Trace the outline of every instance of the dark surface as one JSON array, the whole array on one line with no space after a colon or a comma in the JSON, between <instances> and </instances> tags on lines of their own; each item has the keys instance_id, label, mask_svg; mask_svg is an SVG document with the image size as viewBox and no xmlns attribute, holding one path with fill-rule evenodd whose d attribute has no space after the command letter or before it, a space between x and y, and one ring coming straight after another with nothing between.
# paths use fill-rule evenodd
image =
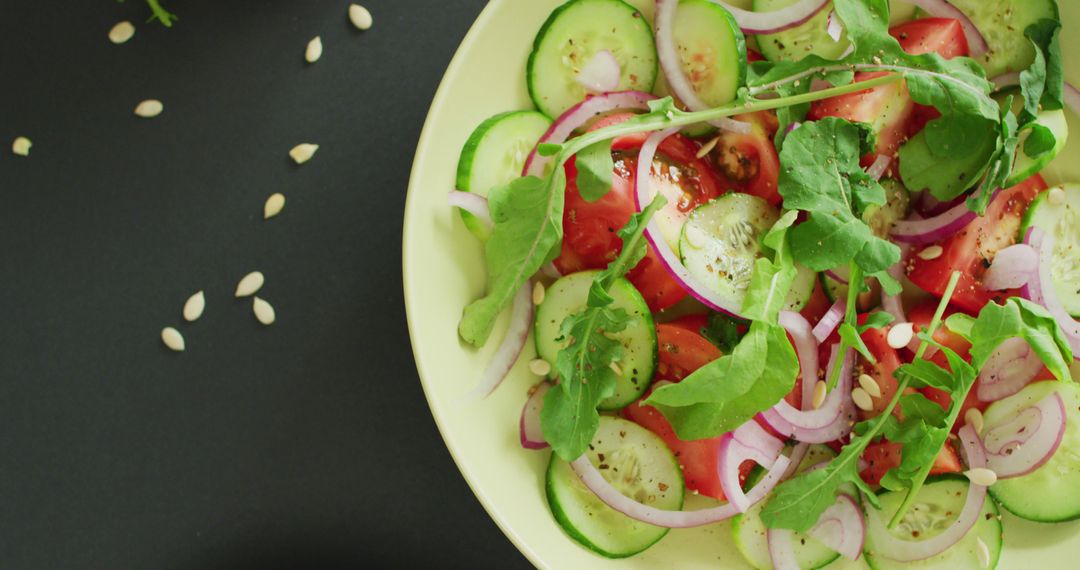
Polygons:
<instances>
[{"instance_id":1,"label":"dark surface","mask_svg":"<svg viewBox=\"0 0 1080 570\"><path fill-rule=\"evenodd\" d=\"M376 25L364 34L349 27L345 1L165 1L181 18L172 30L144 22L148 8L138 0L0 2L0 449L0 569L229 569L401 567L527 568L527 563L489 519L455 468L435 428L417 379L407 336L400 279L400 234L408 173L422 121L444 69L483 1L369 0ZM263 295L277 308L278 322L266 328L254 321L249 302L231 298L237 279L254 268L267 274ZM204 317L193 324L183 323L179 311L187 296L203 288L209 300ZM164 349L158 334L163 326L176 325L187 338L187 352L176 354ZM137 34L127 45L113 46L105 34L123 18L136 22ZM288 196L284 213L270 222L261 220L263 200L277 190ZM304 140L322 145L312 162L292 165L286 151ZM133 116L135 104L148 97L164 100L165 113L150 121ZM305 43L318 33L326 46L322 60L309 66L302 59ZM10 154L10 142L20 134L35 142L28 159Z\"/></svg>"}]
</instances>

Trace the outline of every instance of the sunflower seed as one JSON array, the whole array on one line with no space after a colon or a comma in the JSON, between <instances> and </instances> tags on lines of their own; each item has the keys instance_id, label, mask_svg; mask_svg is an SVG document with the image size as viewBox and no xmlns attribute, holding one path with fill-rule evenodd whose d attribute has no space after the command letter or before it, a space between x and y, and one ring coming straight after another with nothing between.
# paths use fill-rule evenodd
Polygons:
<instances>
[{"instance_id":1,"label":"sunflower seed","mask_svg":"<svg viewBox=\"0 0 1080 570\"><path fill-rule=\"evenodd\" d=\"M264 219L268 219L278 215L282 210L285 204L285 196L281 193L275 193L269 196L264 205Z\"/></svg>"},{"instance_id":2,"label":"sunflower seed","mask_svg":"<svg viewBox=\"0 0 1080 570\"><path fill-rule=\"evenodd\" d=\"M704 157L710 153L717 145L721 137L718 136L711 139L707 142L700 148L696 154L696 158L700 159Z\"/></svg>"},{"instance_id":3,"label":"sunflower seed","mask_svg":"<svg viewBox=\"0 0 1080 570\"><path fill-rule=\"evenodd\" d=\"M1047 201L1052 205L1061 205L1065 203L1065 190L1061 187L1055 187L1048 192Z\"/></svg>"},{"instance_id":4,"label":"sunflower seed","mask_svg":"<svg viewBox=\"0 0 1080 570\"><path fill-rule=\"evenodd\" d=\"M20 156L28 156L29 153L32 146L32 143L27 137L19 136L13 141L12 148L13 153Z\"/></svg>"},{"instance_id":5,"label":"sunflower seed","mask_svg":"<svg viewBox=\"0 0 1080 570\"><path fill-rule=\"evenodd\" d=\"M874 398L878 398L882 395L880 387L874 378L866 374L861 374L858 379L860 386L867 394Z\"/></svg>"},{"instance_id":6,"label":"sunflower seed","mask_svg":"<svg viewBox=\"0 0 1080 570\"><path fill-rule=\"evenodd\" d=\"M252 295L262 288L265 280L264 275L258 271L253 271L242 278L238 284L235 293L235 297L244 297Z\"/></svg>"},{"instance_id":7,"label":"sunflower seed","mask_svg":"<svg viewBox=\"0 0 1080 570\"><path fill-rule=\"evenodd\" d=\"M910 342L914 335L913 325L909 321L891 326L887 334L887 342L889 346L895 349L900 349L907 346Z\"/></svg>"},{"instance_id":8,"label":"sunflower seed","mask_svg":"<svg viewBox=\"0 0 1080 570\"><path fill-rule=\"evenodd\" d=\"M537 281L534 285L532 293L532 300L534 305L539 305L543 303L545 299L546 295L546 291L544 286L542 282Z\"/></svg>"},{"instance_id":9,"label":"sunflower seed","mask_svg":"<svg viewBox=\"0 0 1080 570\"><path fill-rule=\"evenodd\" d=\"M823 404L827 394L826 383L823 381L819 381L815 384L812 396L812 404L814 409L819 409Z\"/></svg>"},{"instance_id":10,"label":"sunflower seed","mask_svg":"<svg viewBox=\"0 0 1080 570\"><path fill-rule=\"evenodd\" d=\"M859 386L852 391L851 395L852 399L856 406L865 411L873 411L873 401L869 394Z\"/></svg>"},{"instance_id":11,"label":"sunflower seed","mask_svg":"<svg viewBox=\"0 0 1080 570\"><path fill-rule=\"evenodd\" d=\"M963 473L973 484L984 486L991 486L997 482L997 476L995 472L986 468L974 468Z\"/></svg>"},{"instance_id":12,"label":"sunflower seed","mask_svg":"<svg viewBox=\"0 0 1080 570\"><path fill-rule=\"evenodd\" d=\"M529 370L534 374L540 376L547 376L551 371L551 365L545 360L540 357L529 362Z\"/></svg>"},{"instance_id":13,"label":"sunflower seed","mask_svg":"<svg viewBox=\"0 0 1080 570\"><path fill-rule=\"evenodd\" d=\"M931 260L935 259L939 257L943 254L943 248L939 245L932 245L922 250L917 254L920 259L927 260Z\"/></svg>"},{"instance_id":14,"label":"sunflower seed","mask_svg":"<svg viewBox=\"0 0 1080 570\"><path fill-rule=\"evenodd\" d=\"M977 554L980 568L986 569L990 567L990 555L989 550L982 538L977 538Z\"/></svg>"},{"instance_id":15,"label":"sunflower seed","mask_svg":"<svg viewBox=\"0 0 1080 570\"><path fill-rule=\"evenodd\" d=\"M170 349L174 351L180 352L185 350L185 342L183 337L179 331L172 327L165 327L161 332L161 337L164 344Z\"/></svg>"},{"instance_id":16,"label":"sunflower seed","mask_svg":"<svg viewBox=\"0 0 1080 570\"><path fill-rule=\"evenodd\" d=\"M308 42L305 52L305 60L309 63L313 63L319 60L323 52L323 48L320 36L316 36Z\"/></svg>"},{"instance_id":17,"label":"sunflower seed","mask_svg":"<svg viewBox=\"0 0 1080 570\"><path fill-rule=\"evenodd\" d=\"M623 374L623 370L618 363L614 361L610 363L609 367L616 375L621 377Z\"/></svg>"},{"instance_id":18,"label":"sunflower seed","mask_svg":"<svg viewBox=\"0 0 1080 570\"><path fill-rule=\"evenodd\" d=\"M371 14L365 7L357 4L351 4L348 11L348 15L350 20L355 27L360 30L366 30L372 27L373 21Z\"/></svg>"},{"instance_id":19,"label":"sunflower seed","mask_svg":"<svg viewBox=\"0 0 1080 570\"><path fill-rule=\"evenodd\" d=\"M138 116L144 118L152 118L161 114L163 110L163 104L160 100L152 99L148 99L139 103L133 112Z\"/></svg>"},{"instance_id":20,"label":"sunflower seed","mask_svg":"<svg viewBox=\"0 0 1080 570\"><path fill-rule=\"evenodd\" d=\"M183 308L183 316L185 320L192 322L198 319L203 314L205 307L205 297L204 292L201 290L189 297Z\"/></svg>"},{"instance_id":21,"label":"sunflower seed","mask_svg":"<svg viewBox=\"0 0 1080 570\"><path fill-rule=\"evenodd\" d=\"M320 145L309 143L303 143L297 145L290 150L289 154L296 164L302 164L310 160L318 149Z\"/></svg>"},{"instance_id":22,"label":"sunflower seed","mask_svg":"<svg viewBox=\"0 0 1080 570\"><path fill-rule=\"evenodd\" d=\"M271 325L275 320L276 316L274 308L265 300L256 296L253 300L253 312L258 321L264 325Z\"/></svg>"},{"instance_id":23,"label":"sunflower seed","mask_svg":"<svg viewBox=\"0 0 1080 570\"><path fill-rule=\"evenodd\" d=\"M132 38L135 32L135 28L131 22L127 21L121 21L112 27L109 32L108 35L110 41L115 44L123 44Z\"/></svg>"},{"instance_id":24,"label":"sunflower seed","mask_svg":"<svg viewBox=\"0 0 1080 570\"><path fill-rule=\"evenodd\" d=\"M976 434L981 435L984 425L984 418L982 412L976 408L970 408L965 414L965 422L975 430Z\"/></svg>"}]
</instances>

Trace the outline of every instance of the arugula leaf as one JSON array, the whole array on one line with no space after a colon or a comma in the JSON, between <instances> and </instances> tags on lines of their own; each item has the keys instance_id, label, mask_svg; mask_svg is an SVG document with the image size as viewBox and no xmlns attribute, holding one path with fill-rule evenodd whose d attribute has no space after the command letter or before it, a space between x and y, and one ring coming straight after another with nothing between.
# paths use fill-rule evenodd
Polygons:
<instances>
[{"instance_id":1,"label":"arugula leaf","mask_svg":"<svg viewBox=\"0 0 1080 570\"><path fill-rule=\"evenodd\" d=\"M544 437L556 454L568 461L574 460L584 452L595 433L599 422L598 403L614 393L617 376L611 365L621 360L624 353L623 344L609 335L624 331L630 322L630 316L623 310L610 307L614 301L609 292L610 287L645 255L643 231L651 218L667 201L659 194L643 212L632 215L630 221L618 232L624 243L620 255L595 277L589 291L586 308L580 312L569 316L561 323L560 332L569 344L557 354L555 366L560 379L559 388L550 390L545 396L540 418Z\"/></svg>"},{"instance_id":2,"label":"arugula leaf","mask_svg":"<svg viewBox=\"0 0 1080 570\"><path fill-rule=\"evenodd\" d=\"M614 164L611 152L611 140L604 140L593 144L578 152L575 158L575 164L577 171L576 185L582 197L588 202L595 202L604 196L612 186Z\"/></svg>"},{"instance_id":3,"label":"arugula leaf","mask_svg":"<svg viewBox=\"0 0 1080 570\"><path fill-rule=\"evenodd\" d=\"M147 4L151 11L151 15L147 20L148 23L158 19L166 28L171 28L174 21L178 20L177 16L169 12L160 4L159 0L146 0ZM120 3L124 3L124 0L116 0Z\"/></svg>"},{"instance_id":4,"label":"arugula leaf","mask_svg":"<svg viewBox=\"0 0 1080 570\"><path fill-rule=\"evenodd\" d=\"M1035 58L1030 67L1020 73L1020 82L1024 103L1023 111L1020 120L1022 124L1033 121L1041 109L1054 110L1063 108L1064 77L1062 67L1062 58L1059 37L1061 24L1058 20L1042 19L1026 27L1024 34L1034 46Z\"/></svg>"},{"instance_id":5,"label":"arugula leaf","mask_svg":"<svg viewBox=\"0 0 1080 570\"><path fill-rule=\"evenodd\" d=\"M739 331L738 326L746 322L718 312L711 312L708 317L706 326L701 328L699 332L707 340L721 350L724 355L732 352L743 336Z\"/></svg>"},{"instance_id":6,"label":"arugula leaf","mask_svg":"<svg viewBox=\"0 0 1080 570\"><path fill-rule=\"evenodd\" d=\"M702 439L716 436L734 429L753 418L758 413L774 405L793 389L799 367L795 352L782 326L754 320L749 330L732 352L702 367L677 384L666 385L654 391L645 402L657 408L671 424L679 438L686 440Z\"/></svg>"},{"instance_id":7,"label":"arugula leaf","mask_svg":"<svg viewBox=\"0 0 1080 570\"><path fill-rule=\"evenodd\" d=\"M867 346L861 337L859 330L848 322L842 322L838 327L839 336L843 344L841 349L848 347L854 348L860 354L872 364L876 364L876 359Z\"/></svg>"},{"instance_id":8,"label":"arugula leaf","mask_svg":"<svg viewBox=\"0 0 1080 570\"><path fill-rule=\"evenodd\" d=\"M763 256L757 259L741 310L741 315L747 319L776 323L780 312L785 305L787 296L796 277L797 271L791 253L790 245L786 238L788 232L798 217L798 211L792 210L784 214L762 238ZM769 259L768 254L771 249L773 259Z\"/></svg>"},{"instance_id":9,"label":"arugula leaf","mask_svg":"<svg viewBox=\"0 0 1080 570\"><path fill-rule=\"evenodd\" d=\"M1062 382L1072 379L1069 368L1073 355L1070 346L1061 329L1051 315L1041 306L1018 297L1009 297L1003 306L990 302L982 309L972 325L968 337L972 344L971 352L973 365L980 370L1001 343L1011 338L1019 337L1025 340L1053 374Z\"/></svg>"},{"instance_id":10,"label":"arugula leaf","mask_svg":"<svg viewBox=\"0 0 1080 570\"><path fill-rule=\"evenodd\" d=\"M544 157L549 157L554 156L561 152L563 147L561 144L547 143L538 143L536 149L537 155Z\"/></svg>"},{"instance_id":11,"label":"arugula leaf","mask_svg":"<svg viewBox=\"0 0 1080 570\"><path fill-rule=\"evenodd\" d=\"M856 327L859 334L861 334L869 330L882 328L892 323L896 319L893 315L884 311L875 311L868 314L864 323L859 325Z\"/></svg>"}]
</instances>

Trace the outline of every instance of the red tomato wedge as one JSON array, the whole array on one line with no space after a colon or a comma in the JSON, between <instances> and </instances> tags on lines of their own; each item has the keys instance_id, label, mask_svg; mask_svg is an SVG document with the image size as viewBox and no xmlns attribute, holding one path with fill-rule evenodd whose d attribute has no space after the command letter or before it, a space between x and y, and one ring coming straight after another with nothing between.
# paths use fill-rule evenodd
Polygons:
<instances>
[{"instance_id":1,"label":"red tomato wedge","mask_svg":"<svg viewBox=\"0 0 1080 570\"><path fill-rule=\"evenodd\" d=\"M861 471L860 476L869 484L875 486L879 485L882 478L889 469L899 466L901 460L902 444L885 441L869 444L861 457L867 463L867 467ZM929 475L961 472L961 464L958 456L950 443L946 442L935 461Z\"/></svg>"},{"instance_id":2,"label":"red tomato wedge","mask_svg":"<svg viewBox=\"0 0 1080 570\"><path fill-rule=\"evenodd\" d=\"M958 309L975 314L988 302L1002 302L1005 298L1019 294L1018 290L990 291L983 287L982 279L997 251L1017 243L1023 215L1036 195L1047 188L1046 183L1038 174L1018 185L1000 192L990 204L985 216L977 218L957 233L939 243L944 252L938 257L927 260L915 255L908 267L908 279L922 289L938 297L942 296L953 271L961 272L959 282L950 303Z\"/></svg>"},{"instance_id":3,"label":"red tomato wedge","mask_svg":"<svg viewBox=\"0 0 1080 570\"><path fill-rule=\"evenodd\" d=\"M717 143L709 155L720 171L733 185L736 190L760 197L775 206L780 204L782 200L778 190L779 158L773 139L778 127L778 122L775 114L772 110L734 116L733 119L749 123L752 130L748 133L720 132L717 136Z\"/></svg>"},{"instance_id":4,"label":"red tomato wedge","mask_svg":"<svg viewBox=\"0 0 1080 570\"><path fill-rule=\"evenodd\" d=\"M943 18L924 18L905 23L891 29L890 34L897 39L904 50L913 55L919 55L935 52L947 59L969 55L969 47L961 25L958 20ZM928 122L941 115L934 107L916 104L914 115L908 127L909 136L921 131Z\"/></svg>"}]
</instances>

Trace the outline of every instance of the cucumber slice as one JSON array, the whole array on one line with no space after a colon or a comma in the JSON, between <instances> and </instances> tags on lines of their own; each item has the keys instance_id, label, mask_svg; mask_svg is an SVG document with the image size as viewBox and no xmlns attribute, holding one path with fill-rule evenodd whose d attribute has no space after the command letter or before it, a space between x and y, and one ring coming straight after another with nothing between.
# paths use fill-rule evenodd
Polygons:
<instances>
[{"instance_id":1,"label":"cucumber slice","mask_svg":"<svg viewBox=\"0 0 1080 570\"><path fill-rule=\"evenodd\" d=\"M1068 136L1068 127L1064 111L1060 110L1040 112L1036 119L1036 124L1049 130L1055 136L1055 144L1053 148L1033 158L1024 153L1024 143L1032 133L1032 129L1025 129L1022 133L1013 166L1013 170L1008 179L1003 186L1007 188L1016 185L1039 172L1055 158L1065 146Z\"/></svg>"},{"instance_id":2,"label":"cucumber slice","mask_svg":"<svg viewBox=\"0 0 1080 570\"><path fill-rule=\"evenodd\" d=\"M975 26L983 35L989 47L988 53L976 60L985 68L988 77L995 77L1005 73L1021 71L1029 67L1034 60L1035 52L1029 40L1023 34L1027 27L1043 18L1058 19L1058 10L1055 0L950 0L951 4L967 15Z\"/></svg>"},{"instance_id":3,"label":"cucumber slice","mask_svg":"<svg viewBox=\"0 0 1080 570\"><path fill-rule=\"evenodd\" d=\"M634 423L620 418L601 416L598 430L590 445L589 458L611 484L626 496L659 509L678 510L682 508L685 490L681 472L675 457L658 436ZM552 454L546 477L546 496L555 519L572 538L601 555L611 558L628 557L647 549L665 536L670 529L654 526L634 520L608 507L583 485L568 463Z\"/></svg>"},{"instance_id":4,"label":"cucumber slice","mask_svg":"<svg viewBox=\"0 0 1080 570\"><path fill-rule=\"evenodd\" d=\"M623 359L618 363L623 373L617 378L614 395L600 402L598 408L603 411L618 410L635 401L646 391L651 382L657 358L657 342L654 322L647 304L639 292L626 279L617 279L609 292L615 300L611 308L625 310L631 317L626 330L609 336L624 344ZM535 336L538 355L550 363L556 363L559 350L565 347L567 342L560 329L566 318L585 309L589 290L598 271L586 271L563 276L547 289L544 301L536 309Z\"/></svg>"},{"instance_id":5,"label":"cucumber slice","mask_svg":"<svg viewBox=\"0 0 1080 570\"><path fill-rule=\"evenodd\" d=\"M906 219L910 212L911 206L910 193L900 181L893 179L884 179L879 182L885 191L886 202L883 206L873 205L869 206L864 212L862 218L870 227L875 236L888 240L893 224L897 221Z\"/></svg>"},{"instance_id":6,"label":"cucumber slice","mask_svg":"<svg viewBox=\"0 0 1080 570\"><path fill-rule=\"evenodd\" d=\"M673 34L682 69L700 99L710 107L720 106L735 99L738 90L745 80L747 61L745 39L736 21L726 9L708 0L680 0L673 23Z\"/></svg>"},{"instance_id":7,"label":"cucumber slice","mask_svg":"<svg viewBox=\"0 0 1080 570\"><path fill-rule=\"evenodd\" d=\"M769 551L767 537L767 529L761 520L760 513L767 501L761 501L733 519L732 526L736 547L750 565L760 570L771 570L773 566ZM809 570L821 568L836 560L840 555L816 540L796 531L793 538L794 552L799 568ZM825 446L813 445L800 465L800 472L811 466L835 457L835 453ZM844 490L855 496L853 487ZM759 476L765 472L759 469Z\"/></svg>"},{"instance_id":8,"label":"cucumber slice","mask_svg":"<svg viewBox=\"0 0 1080 570\"><path fill-rule=\"evenodd\" d=\"M987 497L980 516L974 526L963 539L939 555L923 560L911 562L899 562L874 555L874 541L877 536L872 528L868 528L864 551L867 563L874 570L984 570L996 567L1002 548L1002 528L995 503ZM887 531L909 541L916 530L922 538L932 538L949 526L962 510L967 494L969 483L965 477L955 475L928 479L927 484L920 490L917 501L894 530ZM882 509L881 517L888 517L899 507L906 495L905 491L878 494ZM980 562L978 542L981 538L990 553L990 565L983 567Z\"/></svg>"},{"instance_id":9,"label":"cucumber slice","mask_svg":"<svg viewBox=\"0 0 1080 570\"><path fill-rule=\"evenodd\" d=\"M1059 299L1069 314L1075 317L1080 316L1080 268L1077 263L1077 253L1080 249L1080 184L1067 184L1061 187L1065 195L1064 201L1059 204L1050 203L1048 190L1040 193L1031 204L1025 214L1022 223L1021 236L1026 235L1030 227L1037 227L1047 234L1053 236L1055 243L1050 270L1051 281Z\"/></svg>"},{"instance_id":10,"label":"cucumber slice","mask_svg":"<svg viewBox=\"0 0 1080 570\"><path fill-rule=\"evenodd\" d=\"M1038 402L1056 390L1065 404L1067 424L1063 439L1057 451L1044 465L1028 475L1001 480L989 488L990 493L1005 509L1022 518L1039 522L1059 522L1080 519L1080 462L1080 387L1073 383L1053 381L1032 383L1015 395L993 403L984 414L985 430L989 430L1015 417L1020 410Z\"/></svg>"},{"instance_id":11,"label":"cucumber slice","mask_svg":"<svg viewBox=\"0 0 1080 570\"><path fill-rule=\"evenodd\" d=\"M538 109L550 117L557 117L584 98L588 91L575 80L577 72L599 51L606 50L612 53L619 62L621 75L616 91L627 90L651 91L657 75L657 58L651 26L637 9L621 0L571 0L554 10L536 36L527 66L527 79L529 94Z\"/></svg>"},{"instance_id":12,"label":"cucumber slice","mask_svg":"<svg viewBox=\"0 0 1080 570\"><path fill-rule=\"evenodd\" d=\"M848 284L842 283L831 277L823 271L819 274L820 281L824 292L829 301L834 303L838 299L846 299L848 290Z\"/></svg>"},{"instance_id":13,"label":"cucumber slice","mask_svg":"<svg viewBox=\"0 0 1080 570\"><path fill-rule=\"evenodd\" d=\"M508 183L520 176L527 156L552 123L547 116L535 111L513 111L496 115L484 121L474 130L463 147L457 167L456 186L461 191L477 193L486 197L491 188ZM490 233L490 228L470 213L462 210L461 215L466 227L482 240L486 240Z\"/></svg>"},{"instance_id":14,"label":"cucumber slice","mask_svg":"<svg viewBox=\"0 0 1080 570\"><path fill-rule=\"evenodd\" d=\"M709 288L732 301L733 306L741 306L751 279L756 260L760 255L760 237L772 227L779 217L778 211L761 198L746 194L731 192L698 207L692 212L683 228L679 243L680 256L688 271ZM784 310L798 311L807 303L812 293L814 273L798 264L798 274L786 300Z\"/></svg>"},{"instance_id":15,"label":"cucumber slice","mask_svg":"<svg viewBox=\"0 0 1080 570\"><path fill-rule=\"evenodd\" d=\"M772 61L797 61L811 54L834 60L839 58L850 45L845 32L841 34L839 40L833 40L828 33L828 18L832 10L832 2L800 26L772 34L757 35L758 47L764 57ZM753 0L753 11L764 12L775 11L793 4L799 0Z\"/></svg>"}]
</instances>

